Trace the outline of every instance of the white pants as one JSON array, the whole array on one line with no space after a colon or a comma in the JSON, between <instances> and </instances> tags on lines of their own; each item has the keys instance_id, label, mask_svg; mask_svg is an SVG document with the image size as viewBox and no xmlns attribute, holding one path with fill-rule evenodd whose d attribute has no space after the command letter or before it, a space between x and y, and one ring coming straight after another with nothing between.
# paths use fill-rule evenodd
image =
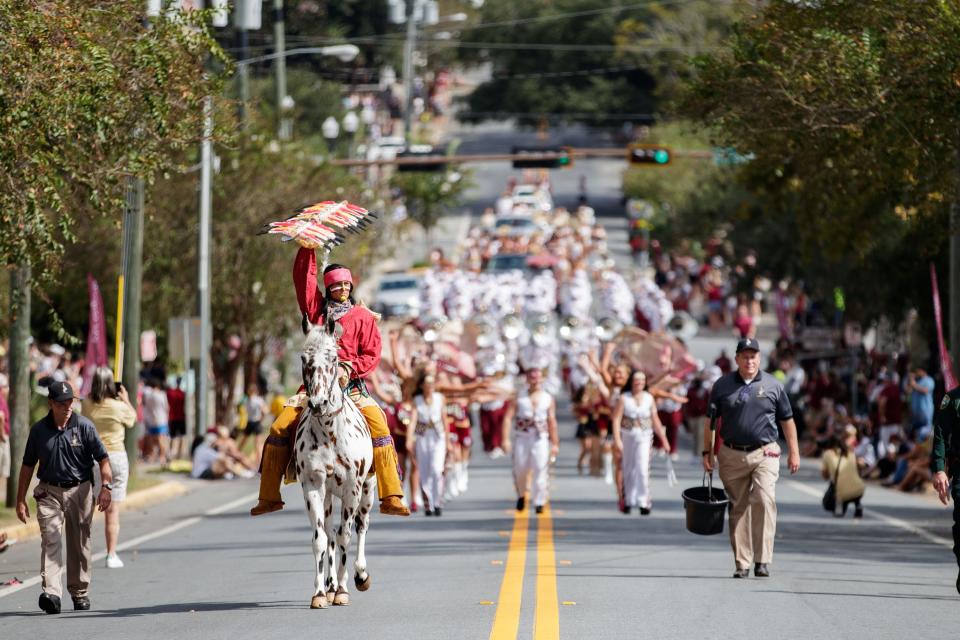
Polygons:
<instances>
[{"instance_id":1,"label":"white pants","mask_svg":"<svg viewBox=\"0 0 960 640\"><path fill-rule=\"evenodd\" d=\"M543 506L548 500L548 473L550 450L549 438L546 433L541 434L536 431L517 431L514 443L513 465L515 484L518 496L523 496L526 492L528 474L533 473L532 499L534 506Z\"/></svg>"},{"instance_id":2,"label":"white pants","mask_svg":"<svg viewBox=\"0 0 960 640\"><path fill-rule=\"evenodd\" d=\"M446 453L446 436L435 429L430 429L416 437L415 450L420 477L420 483L426 502L426 508L431 509L442 507L443 485L443 477Z\"/></svg>"},{"instance_id":3,"label":"white pants","mask_svg":"<svg viewBox=\"0 0 960 640\"><path fill-rule=\"evenodd\" d=\"M652 429L631 428L622 430L623 451L622 456L622 463L625 506L649 508L652 506L649 478L650 455L653 433Z\"/></svg>"},{"instance_id":4,"label":"white pants","mask_svg":"<svg viewBox=\"0 0 960 640\"><path fill-rule=\"evenodd\" d=\"M878 456L883 457L890 447L890 441L893 435L901 433L902 427L898 424L889 424L887 425L882 425L879 431Z\"/></svg>"}]
</instances>

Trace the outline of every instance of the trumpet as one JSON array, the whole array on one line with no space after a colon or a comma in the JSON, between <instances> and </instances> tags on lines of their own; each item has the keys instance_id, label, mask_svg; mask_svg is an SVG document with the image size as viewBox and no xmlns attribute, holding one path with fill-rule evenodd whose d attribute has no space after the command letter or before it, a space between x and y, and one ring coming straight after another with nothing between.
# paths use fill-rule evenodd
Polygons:
<instances>
[{"instance_id":1,"label":"trumpet","mask_svg":"<svg viewBox=\"0 0 960 640\"><path fill-rule=\"evenodd\" d=\"M601 319L595 328L595 335L603 342L609 342L622 330L624 325L618 319L611 317L606 317Z\"/></svg>"},{"instance_id":2,"label":"trumpet","mask_svg":"<svg viewBox=\"0 0 960 640\"><path fill-rule=\"evenodd\" d=\"M578 329L581 323L579 319L573 316L568 316L562 319L560 328L558 330L560 337L564 340L571 340L575 330Z\"/></svg>"},{"instance_id":3,"label":"trumpet","mask_svg":"<svg viewBox=\"0 0 960 640\"><path fill-rule=\"evenodd\" d=\"M674 337L686 341L691 339L697 335L699 328L699 323L692 315L685 311L677 311L666 326L666 331Z\"/></svg>"},{"instance_id":4,"label":"trumpet","mask_svg":"<svg viewBox=\"0 0 960 640\"><path fill-rule=\"evenodd\" d=\"M523 326L523 322L520 317L515 314L509 314L503 319L501 332L502 331L503 338L509 341L515 340L522 334Z\"/></svg>"}]
</instances>

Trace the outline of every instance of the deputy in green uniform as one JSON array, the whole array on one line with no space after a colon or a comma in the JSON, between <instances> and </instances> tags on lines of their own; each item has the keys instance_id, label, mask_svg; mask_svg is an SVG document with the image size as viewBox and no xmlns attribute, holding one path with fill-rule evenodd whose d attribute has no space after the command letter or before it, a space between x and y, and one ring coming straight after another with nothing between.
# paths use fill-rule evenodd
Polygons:
<instances>
[{"instance_id":1,"label":"deputy in green uniform","mask_svg":"<svg viewBox=\"0 0 960 640\"><path fill-rule=\"evenodd\" d=\"M933 483L942 504L948 504L949 496L954 500L953 518L954 524L952 529L954 543L953 550L960 567L960 387L957 387L944 396L934 423L934 435L932 455L935 473ZM960 575L955 585L960 593Z\"/></svg>"}]
</instances>

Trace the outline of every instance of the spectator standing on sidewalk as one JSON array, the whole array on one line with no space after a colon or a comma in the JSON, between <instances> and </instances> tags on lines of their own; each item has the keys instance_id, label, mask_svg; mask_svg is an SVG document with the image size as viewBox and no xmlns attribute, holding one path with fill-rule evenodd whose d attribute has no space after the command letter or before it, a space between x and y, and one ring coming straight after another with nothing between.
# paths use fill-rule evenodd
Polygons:
<instances>
[{"instance_id":1,"label":"spectator standing on sidewalk","mask_svg":"<svg viewBox=\"0 0 960 640\"><path fill-rule=\"evenodd\" d=\"M932 427L934 411L933 393L935 388L935 382L922 367L916 367L908 377L906 388L910 393L911 425L912 429L909 436L918 441L923 440Z\"/></svg>"},{"instance_id":2,"label":"spectator standing on sidewalk","mask_svg":"<svg viewBox=\"0 0 960 640\"><path fill-rule=\"evenodd\" d=\"M10 435L9 422L9 410L7 406L5 392L0 392L0 496L5 496L7 488L7 480L10 476L11 464Z\"/></svg>"},{"instance_id":3,"label":"spectator standing on sidewalk","mask_svg":"<svg viewBox=\"0 0 960 640\"><path fill-rule=\"evenodd\" d=\"M772 558L776 528L777 505L775 499L775 485L779 476L781 451L778 441L777 421L782 428L788 448L788 466L792 474L799 469L800 458L796 430L786 392L773 376L760 371L760 348L757 340L748 338L738 342L735 359L739 369L721 377L710 392L709 418L721 418L720 436L724 442L718 453L719 476L731 501L729 520L731 541L736 563L734 578L748 578L750 562L754 562L754 576L769 577L769 564ZM712 451L703 450L703 465L706 472L713 473ZM709 424L705 429L705 441L710 441Z\"/></svg>"},{"instance_id":4,"label":"spectator standing on sidewalk","mask_svg":"<svg viewBox=\"0 0 960 640\"><path fill-rule=\"evenodd\" d=\"M167 397L170 435L171 440L170 451L170 456L174 459L185 457L186 451L186 425L185 402L185 392L181 389L182 377L177 377L175 383L169 384L165 392Z\"/></svg>"},{"instance_id":5,"label":"spectator standing on sidewalk","mask_svg":"<svg viewBox=\"0 0 960 640\"><path fill-rule=\"evenodd\" d=\"M954 542L953 552L960 567L960 472L960 419L960 386L946 393L940 405L934 426L933 444L931 456L934 473L933 484L942 503L946 505L950 497L954 500L952 533ZM958 576L956 584L957 591L960 592L960 576Z\"/></svg>"},{"instance_id":6,"label":"spectator standing on sidewalk","mask_svg":"<svg viewBox=\"0 0 960 640\"><path fill-rule=\"evenodd\" d=\"M83 402L82 409L83 415L92 422L108 454L113 478L111 494L111 504L105 513L106 567L113 569L125 566L116 553L120 526L120 503L124 502L129 476L129 463L124 444L125 430L133 427L136 422L136 412L130 403L126 389L115 384L112 371L107 367L98 367L94 373L89 397ZM94 488L96 494L101 483L96 466Z\"/></svg>"},{"instance_id":7,"label":"spectator standing on sidewalk","mask_svg":"<svg viewBox=\"0 0 960 640\"><path fill-rule=\"evenodd\" d=\"M73 413L74 392L68 382L53 382L49 388L48 401L49 413L31 427L27 440L19 476L16 514L25 525L30 515L25 496L36 467L39 482L34 492L41 535L41 562L42 592L39 599L39 607L48 614L58 614L61 609L63 549L63 530L66 523L67 563L67 587L76 610L89 610L90 563L91 559L90 532L94 501L92 482L94 463L98 463L103 484L95 500L100 511L106 511L111 504L112 474L108 454L93 425L88 419Z\"/></svg>"},{"instance_id":8,"label":"spectator standing on sidewalk","mask_svg":"<svg viewBox=\"0 0 960 640\"><path fill-rule=\"evenodd\" d=\"M169 418L169 406L166 393L160 380L149 378L143 390L143 410L146 433L148 440L145 457L150 461L155 460L154 456L158 454L161 465L166 466L168 462Z\"/></svg>"}]
</instances>

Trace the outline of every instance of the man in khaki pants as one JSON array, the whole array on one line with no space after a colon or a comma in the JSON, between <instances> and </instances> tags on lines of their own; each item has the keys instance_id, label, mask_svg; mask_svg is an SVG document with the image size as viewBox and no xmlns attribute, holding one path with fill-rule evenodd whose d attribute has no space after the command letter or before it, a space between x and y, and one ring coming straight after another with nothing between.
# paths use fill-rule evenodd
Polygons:
<instances>
[{"instance_id":1,"label":"man in khaki pants","mask_svg":"<svg viewBox=\"0 0 960 640\"><path fill-rule=\"evenodd\" d=\"M39 599L39 607L48 614L61 613L63 525L67 527L67 586L76 610L90 610L89 590L91 553L90 542L90 527L93 516L92 473L94 461L99 465L103 485L96 500L101 512L106 510L111 503L112 473L107 452L91 422L82 416L73 414L74 391L69 383L56 381L49 386L48 404L50 413L32 426L27 441L19 477L16 513L25 524L30 515L25 496L38 462L38 484L34 492L41 535L41 571L43 592Z\"/></svg>"},{"instance_id":2,"label":"man in khaki pants","mask_svg":"<svg viewBox=\"0 0 960 640\"><path fill-rule=\"evenodd\" d=\"M721 419L720 435L724 443L718 452L719 474L730 501L729 529L736 566L734 578L748 578L750 563L754 564L754 577L769 577L769 564L772 560L777 514L775 487L779 475L781 450L778 441L777 421L782 426L788 449L788 466L792 474L799 469L799 452L796 429L788 397L781 384L773 376L760 371L759 343L754 339L743 339L738 343L736 351L737 370L721 377L713 386L708 407L709 425L704 427L705 442L712 442L711 431L717 418ZM703 467L709 474L713 471L712 450L703 450Z\"/></svg>"}]
</instances>

